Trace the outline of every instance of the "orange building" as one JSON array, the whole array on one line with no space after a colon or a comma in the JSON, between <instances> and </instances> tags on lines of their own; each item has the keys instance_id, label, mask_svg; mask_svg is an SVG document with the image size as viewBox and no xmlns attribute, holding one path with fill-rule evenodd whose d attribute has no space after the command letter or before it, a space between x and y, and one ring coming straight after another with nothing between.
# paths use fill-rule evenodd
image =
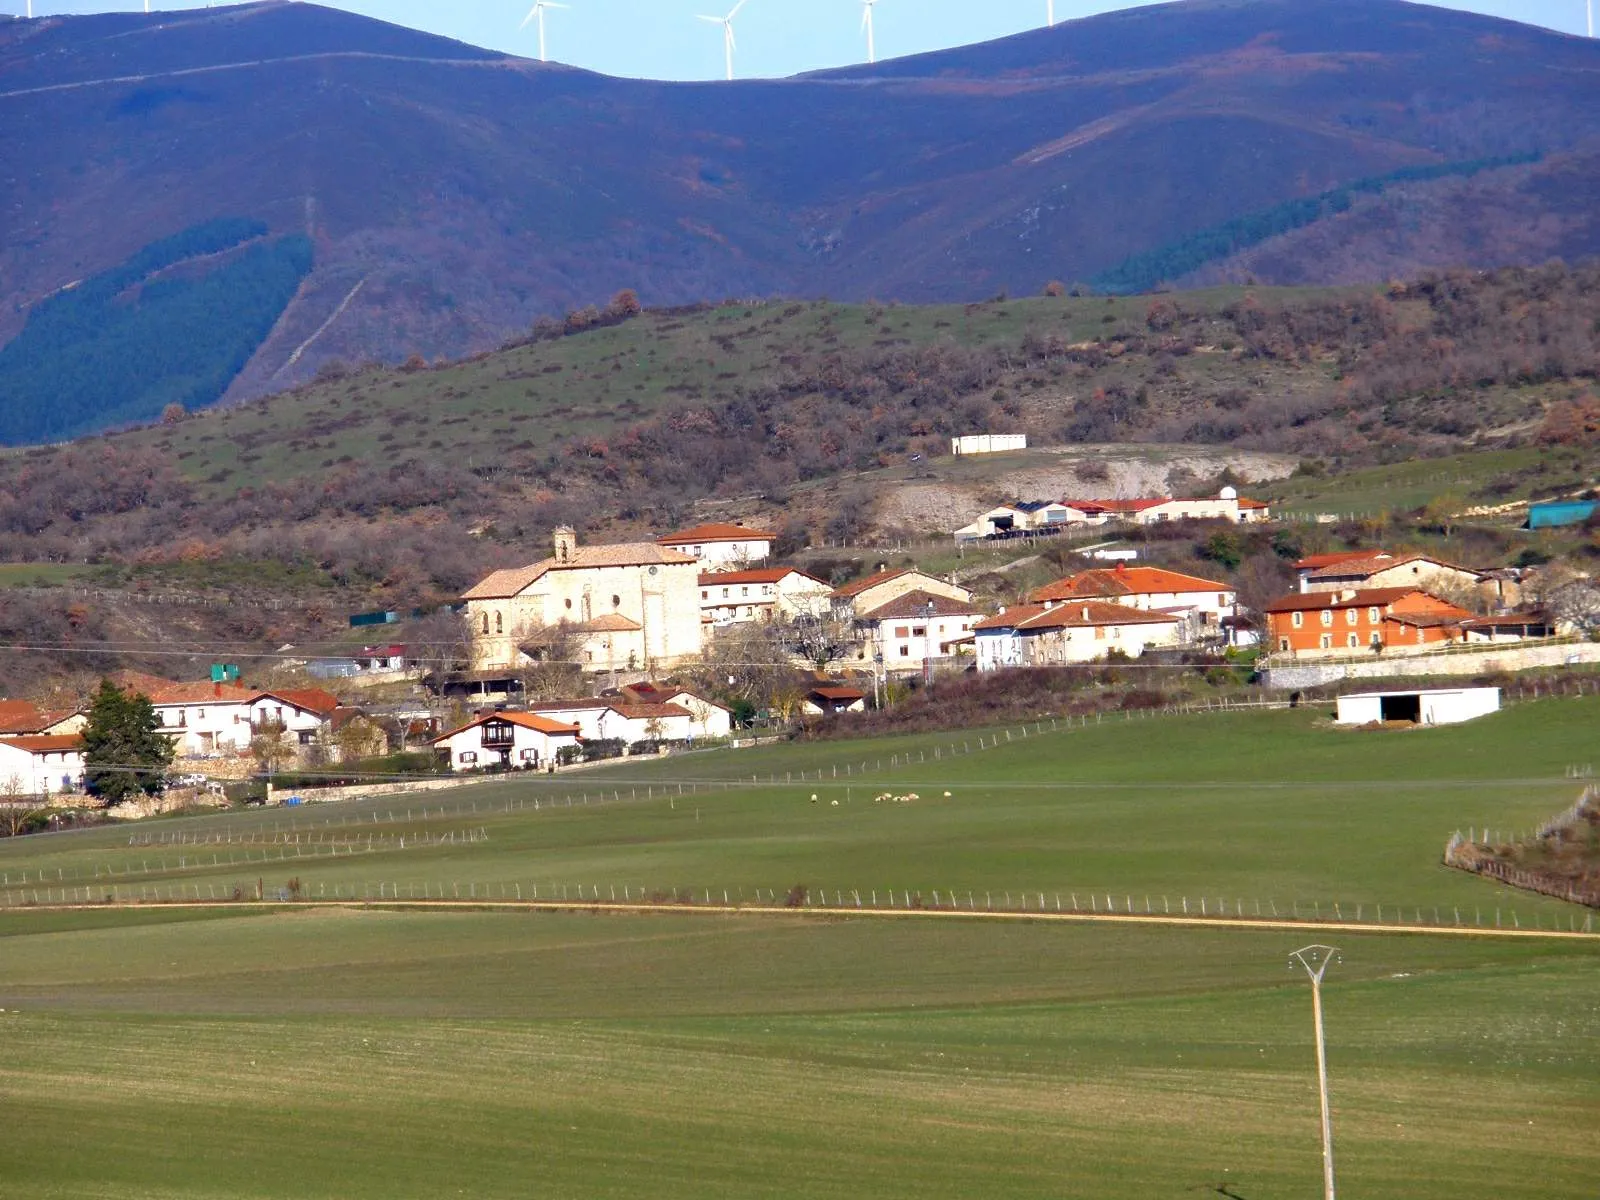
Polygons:
<instances>
[{"instance_id":1,"label":"orange building","mask_svg":"<svg viewBox=\"0 0 1600 1200\"><path fill-rule=\"evenodd\" d=\"M1308 656L1344 654L1380 646L1397 650L1419 648L1463 640L1463 622L1472 621L1473 613L1418 589L1398 587L1289 595L1265 607L1270 647L1274 652Z\"/></svg>"}]
</instances>

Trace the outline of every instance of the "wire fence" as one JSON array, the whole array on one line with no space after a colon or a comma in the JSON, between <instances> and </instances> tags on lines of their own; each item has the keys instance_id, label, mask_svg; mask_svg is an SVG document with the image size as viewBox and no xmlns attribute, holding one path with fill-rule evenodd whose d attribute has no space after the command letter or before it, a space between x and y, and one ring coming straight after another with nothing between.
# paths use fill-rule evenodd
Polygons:
<instances>
[{"instance_id":1,"label":"wire fence","mask_svg":"<svg viewBox=\"0 0 1600 1200\"><path fill-rule=\"evenodd\" d=\"M1493 879L1509 886L1593 908L1600 908L1600 889L1583 882L1521 867L1500 857L1497 851L1528 842L1538 843L1561 839L1572 831L1594 819L1600 799L1600 788L1590 785L1569 809L1545 822L1530 836L1496 837L1494 831L1470 829L1465 835L1459 830L1452 835L1445 848L1443 860L1448 866ZM1569 768L1569 773L1593 770L1586 764L1583 768Z\"/></svg>"}]
</instances>

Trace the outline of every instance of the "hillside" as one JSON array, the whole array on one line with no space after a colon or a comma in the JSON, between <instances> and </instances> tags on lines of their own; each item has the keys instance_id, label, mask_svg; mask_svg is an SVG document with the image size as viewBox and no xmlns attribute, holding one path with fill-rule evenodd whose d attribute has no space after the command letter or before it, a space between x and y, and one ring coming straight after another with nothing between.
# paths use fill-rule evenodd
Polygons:
<instances>
[{"instance_id":1,"label":"hillside","mask_svg":"<svg viewBox=\"0 0 1600 1200\"><path fill-rule=\"evenodd\" d=\"M1518 164L1477 175L1419 179L1219 265L1217 277L1304 282L1379 280L1437 265L1573 259L1600 251L1592 207L1600 130L1600 47L1530 27L1388 0L1198 0L1092 18L961 50L785 80L682 85L618 79L518 60L307 4L268 3L165 13L43 18L0 26L0 162L29 167L0 171L0 340L16 335L38 302L160 240L221 216L264 222L272 236L309 236L316 266L231 390L239 399L308 380L322 364L463 356L495 347L543 313L562 313L633 286L648 305L773 294L941 301L1038 292L1048 280L1087 280L1134 256L1277 205L1394 172L1505 158ZM1386 224L1367 210L1384 203L1405 216Z\"/></svg>"}]
</instances>

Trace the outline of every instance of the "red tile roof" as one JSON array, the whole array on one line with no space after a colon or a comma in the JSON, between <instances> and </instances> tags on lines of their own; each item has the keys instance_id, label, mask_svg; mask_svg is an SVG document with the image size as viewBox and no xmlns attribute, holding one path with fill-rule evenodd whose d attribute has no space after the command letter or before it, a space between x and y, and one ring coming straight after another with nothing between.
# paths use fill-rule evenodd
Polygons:
<instances>
[{"instance_id":1,"label":"red tile roof","mask_svg":"<svg viewBox=\"0 0 1600 1200\"><path fill-rule=\"evenodd\" d=\"M571 558L565 561L549 558L524 567L496 570L462 595L464 600L508 599L520 594L551 571L660 565L686 565L698 562L693 557L652 543L624 543L612 545L574 547Z\"/></svg>"},{"instance_id":2,"label":"red tile roof","mask_svg":"<svg viewBox=\"0 0 1600 1200\"><path fill-rule=\"evenodd\" d=\"M833 596L839 599L851 599L865 591L903 576L914 573L912 568L904 568L883 571L840 587L834 591Z\"/></svg>"},{"instance_id":3,"label":"red tile roof","mask_svg":"<svg viewBox=\"0 0 1600 1200\"><path fill-rule=\"evenodd\" d=\"M665 535L657 539L657 544L666 546L754 540L759 541L772 541L777 539L778 533L727 523L708 523Z\"/></svg>"},{"instance_id":4,"label":"red tile roof","mask_svg":"<svg viewBox=\"0 0 1600 1200\"><path fill-rule=\"evenodd\" d=\"M144 693L154 706L175 705L231 703L248 704L262 694L259 690L206 680L188 682L170 683L151 692Z\"/></svg>"},{"instance_id":5,"label":"red tile roof","mask_svg":"<svg viewBox=\"0 0 1600 1200\"><path fill-rule=\"evenodd\" d=\"M643 629L642 624L619 613L612 613L599 616L587 622L576 624L573 628L576 632L589 633L622 632L635 632Z\"/></svg>"},{"instance_id":6,"label":"red tile roof","mask_svg":"<svg viewBox=\"0 0 1600 1200\"><path fill-rule=\"evenodd\" d=\"M592 698L561 700L539 701L528 704L528 709L533 712L558 712L610 708L614 705L611 700L596 697Z\"/></svg>"},{"instance_id":7,"label":"red tile roof","mask_svg":"<svg viewBox=\"0 0 1600 1200\"><path fill-rule=\"evenodd\" d=\"M1364 607L1384 607L1410 595L1424 595L1436 600L1431 594L1414 587L1393 587L1376 589L1358 589L1347 595L1336 592L1294 594L1283 597L1268 604L1264 611L1269 613L1302 611L1335 610Z\"/></svg>"},{"instance_id":8,"label":"red tile roof","mask_svg":"<svg viewBox=\"0 0 1600 1200\"><path fill-rule=\"evenodd\" d=\"M1120 564L1115 568L1084 571L1035 589L1029 596L1030 602L1045 602L1111 596L1226 592L1234 590L1227 584L1157 567L1141 566L1130 567Z\"/></svg>"},{"instance_id":9,"label":"red tile roof","mask_svg":"<svg viewBox=\"0 0 1600 1200\"><path fill-rule=\"evenodd\" d=\"M1046 611L1049 606L1040 603L1013 606L1000 614L985 619L973 625L974 632L995 629L1006 629L1015 628L1021 623Z\"/></svg>"},{"instance_id":10,"label":"red tile roof","mask_svg":"<svg viewBox=\"0 0 1600 1200\"><path fill-rule=\"evenodd\" d=\"M861 621L881 621L891 619L910 619L934 616L957 616L974 615L982 611L971 602L964 602L918 590L914 590L860 616Z\"/></svg>"},{"instance_id":11,"label":"red tile roof","mask_svg":"<svg viewBox=\"0 0 1600 1200\"><path fill-rule=\"evenodd\" d=\"M1390 554L1383 552L1374 552L1369 554L1341 560L1311 571L1309 576L1311 580L1363 577L1410 563L1423 562L1445 569L1464 571L1471 570L1421 553Z\"/></svg>"},{"instance_id":12,"label":"red tile roof","mask_svg":"<svg viewBox=\"0 0 1600 1200\"><path fill-rule=\"evenodd\" d=\"M1074 601L1050 606L1044 612L1020 622L1015 628L1024 632L1058 628L1120 626L1144 624L1176 624L1179 618L1170 614L1141 610L1122 605L1091 601Z\"/></svg>"},{"instance_id":13,"label":"red tile roof","mask_svg":"<svg viewBox=\"0 0 1600 1200\"><path fill-rule=\"evenodd\" d=\"M78 735L23 735L19 736L0 738L1 743L35 754L44 753L77 751L83 748L83 739Z\"/></svg>"},{"instance_id":14,"label":"red tile roof","mask_svg":"<svg viewBox=\"0 0 1600 1200\"><path fill-rule=\"evenodd\" d=\"M501 711L483 713L461 727L434 738L432 744L436 744L493 720L502 720L517 726L553 736L576 736L579 731L579 726L554 721L534 713Z\"/></svg>"},{"instance_id":15,"label":"red tile roof","mask_svg":"<svg viewBox=\"0 0 1600 1200\"><path fill-rule=\"evenodd\" d=\"M54 725L71 719L79 714L78 710L67 709L57 710L40 709L30 702L24 701L0 700L0 734L32 734L41 733Z\"/></svg>"},{"instance_id":16,"label":"red tile roof","mask_svg":"<svg viewBox=\"0 0 1600 1200\"><path fill-rule=\"evenodd\" d=\"M818 697L832 701L853 702L865 699L865 693L857 689L839 685L826 685L811 688L807 693L807 697Z\"/></svg>"},{"instance_id":17,"label":"red tile roof","mask_svg":"<svg viewBox=\"0 0 1600 1200\"><path fill-rule=\"evenodd\" d=\"M1295 570L1315 570L1345 561L1373 556L1383 552L1371 550L1350 550L1339 552L1305 556L1294 563Z\"/></svg>"},{"instance_id":18,"label":"red tile roof","mask_svg":"<svg viewBox=\"0 0 1600 1200\"><path fill-rule=\"evenodd\" d=\"M688 710L672 703L614 703L609 706L620 715L629 720L643 720L685 717L693 717Z\"/></svg>"},{"instance_id":19,"label":"red tile roof","mask_svg":"<svg viewBox=\"0 0 1600 1200\"><path fill-rule=\"evenodd\" d=\"M299 709L325 717L331 715L340 705L340 701L331 693L321 689L296 689L262 692L259 696L268 696L286 701Z\"/></svg>"}]
</instances>

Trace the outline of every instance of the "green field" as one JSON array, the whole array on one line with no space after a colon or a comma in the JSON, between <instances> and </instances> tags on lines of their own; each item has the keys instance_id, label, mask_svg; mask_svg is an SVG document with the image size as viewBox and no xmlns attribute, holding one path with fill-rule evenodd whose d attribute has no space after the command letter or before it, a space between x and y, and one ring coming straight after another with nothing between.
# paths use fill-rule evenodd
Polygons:
<instances>
[{"instance_id":1,"label":"green field","mask_svg":"<svg viewBox=\"0 0 1600 1200\"><path fill-rule=\"evenodd\" d=\"M1308 991L1286 954L1314 937L1341 947L1326 993L1341 1192L1366 1197L1590 1197L1600 1170L1600 942L1407 935L1367 927L1327 932L745 914L682 917L241 905L0 913L0 1091L8 1114L7 1197L682 1196L1283 1197L1315 1195L1320 1180ZM1403 733L1339 733L1308 711L1129 719L1052 732L964 734L711 752L575 775L346 805L171 821L0 843L9 899L100 870L90 890L211 889L298 875L308 896L387 888L696 889L853 888L1144 893L1369 905L1471 907L1565 928L1580 912L1438 866L1443 839L1459 824L1529 826L1575 798L1567 766L1590 760L1600 700L1527 702L1465 727ZM884 785L924 797L913 804L873 804Z\"/></svg>"}]
</instances>

